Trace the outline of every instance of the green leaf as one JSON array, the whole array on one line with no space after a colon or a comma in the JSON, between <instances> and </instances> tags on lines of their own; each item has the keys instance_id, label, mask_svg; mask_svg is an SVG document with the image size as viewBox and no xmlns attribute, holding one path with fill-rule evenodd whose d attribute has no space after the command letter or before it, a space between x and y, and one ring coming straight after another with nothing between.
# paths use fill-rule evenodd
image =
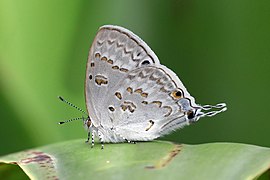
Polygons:
<instances>
[{"instance_id":1,"label":"green leaf","mask_svg":"<svg viewBox=\"0 0 270 180\"><path fill-rule=\"evenodd\" d=\"M270 166L270 148L242 144L230 143L213 143L197 145L175 144L166 141L140 142L136 144L105 144L103 151L100 144L96 144L94 148L90 148L90 144L85 144L82 139L64 142L24 151L0 157L0 178L5 174L18 171L9 171L8 164L18 164L28 176L33 179L107 179L163 179L226 179L255 179L268 170Z\"/></svg>"}]
</instances>

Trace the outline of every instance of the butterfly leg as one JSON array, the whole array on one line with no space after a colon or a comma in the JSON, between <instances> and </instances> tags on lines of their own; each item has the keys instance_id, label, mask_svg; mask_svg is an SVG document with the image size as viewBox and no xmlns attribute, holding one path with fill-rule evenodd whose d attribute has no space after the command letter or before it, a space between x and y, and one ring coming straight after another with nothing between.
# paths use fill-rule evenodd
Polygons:
<instances>
[{"instance_id":1,"label":"butterfly leg","mask_svg":"<svg viewBox=\"0 0 270 180\"><path fill-rule=\"evenodd\" d=\"M136 142L134 141L130 141L125 138L124 139L125 141L131 144L136 144Z\"/></svg>"},{"instance_id":2,"label":"butterfly leg","mask_svg":"<svg viewBox=\"0 0 270 180\"><path fill-rule=\"evenodd\" d=\"M92 131L91 142L91 148L95 147L94 146L94 133Z\"/></svg>"},{"instance_id":3,"label":"butterfly leg","mask_svg":"<svg viewBox=\"0 0 270 180\"><path fill-rule=\"evenodd\" d=\"M88 143L90 138L90 130L87 135L87 141L86 139L85 143Z\"/></svg>"},{"instance_id":4,"label":"butterfly leg","mask_svg":"<svg viewBox=\"0 0 270 180\"><path fill-rule=\"evenodd\" d=\"M103 136L100 132L99 130L98 132L99 140L101 144L101 149L104 149L104 145Z\"/></svg>"},{"instance_id":5,"label":"butterfly leg","mask_svg":"<svg viewBox=\"0 0 270 180\"><path fill-rule=\"evenodd\" d=\"M118 135L122 138L124 138L122 139L128 143L135 144L137 143L135 141L131 141L127 139L120 134Z\"/></svg>"}]
</instances>

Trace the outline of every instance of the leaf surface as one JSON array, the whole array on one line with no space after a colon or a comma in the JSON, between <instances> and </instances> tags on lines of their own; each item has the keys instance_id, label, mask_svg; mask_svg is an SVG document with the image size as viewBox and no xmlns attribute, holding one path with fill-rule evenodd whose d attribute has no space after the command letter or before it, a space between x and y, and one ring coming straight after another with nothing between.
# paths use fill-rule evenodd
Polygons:
<instances>
[{"instance_id":1,"label":"leaf surface","mask_svg":"<svg viewBox=\"0 0 270 180\"><path fill-rule=\"evenodd\" d=\"M102 150L100 144L96 144L93 149L81 139L79 139L50 145L20 152L0 157L0 177L5 173L14 171L8 171L8 164L17 164L32 179L114 179L160 179L225 179L253 179L258 177L269 169L270 165L270 148L262 147L251 145L232 143L213 143L196 145L176 144L164 141L142 142L135 144L105 144L105 149Z\"/></svg>"}]
</instances>

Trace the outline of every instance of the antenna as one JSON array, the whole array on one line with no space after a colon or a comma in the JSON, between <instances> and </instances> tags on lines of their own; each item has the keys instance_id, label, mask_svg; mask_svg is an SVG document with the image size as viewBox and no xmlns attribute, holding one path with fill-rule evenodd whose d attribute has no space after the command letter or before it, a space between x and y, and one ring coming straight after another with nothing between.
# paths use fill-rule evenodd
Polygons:
<instances>
[{"instance_id":1,"label":"antenna","mask_svg":"<svg viewBox=\"0 0 270 180\"><path fill-rule=\"evenodd\" d=\"M88 117L88 115L85 111L73 104L64 99L63 97L59 96L57 97L63 102L74 108L87 115Z\"/></svg>"},{"instance_id":2,"label":"antenna","mask_svg":"<svg viewBox=\"0 0 270 180\"><path fill-rule=\"evenodd\" d=\"M77 120L79 120L84 119L82 120L86 119L84 117L80 117L78 118L74 118L67 120L59 122L57 123L61 125L62 124L70 122Z\"/></svg>"}]
</instances>

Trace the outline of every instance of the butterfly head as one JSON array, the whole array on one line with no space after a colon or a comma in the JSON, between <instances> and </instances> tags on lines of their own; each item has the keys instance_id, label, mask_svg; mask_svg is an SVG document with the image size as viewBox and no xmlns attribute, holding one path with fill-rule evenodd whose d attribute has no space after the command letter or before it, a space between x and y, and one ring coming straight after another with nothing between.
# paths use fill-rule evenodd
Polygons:
<instances>
[{"instance_id":1,"label":"butterfly head","mask_svg":"<svg viewBox=\"0 0 270 180\"><path fill-rule=\"evenodd\" d=\"M88 116L87 118L83 118L84 127L88 132L91 127L92 127L92 123L90 117Z\"/></svg>"}]
</instances>

